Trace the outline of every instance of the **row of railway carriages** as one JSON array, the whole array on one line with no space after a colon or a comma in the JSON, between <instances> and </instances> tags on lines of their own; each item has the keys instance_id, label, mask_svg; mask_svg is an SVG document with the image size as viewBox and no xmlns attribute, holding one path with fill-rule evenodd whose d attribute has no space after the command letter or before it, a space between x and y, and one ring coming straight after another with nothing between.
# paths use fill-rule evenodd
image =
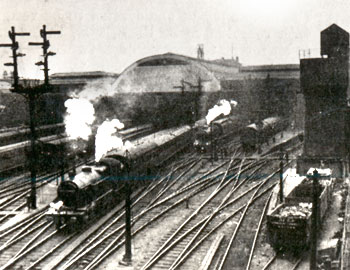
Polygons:
<instances>
[{"instance_id":1,"label":"row of railway carriages","mask_svg":"<svg viewBox=\"0 0 350 270\"><path fill-rule=\"evenodd\" d=\"M201 149L209 147L207 137L203 141L203 132L210 131L215 133L207 135L216 141L223 140L223 136L227 136L231 139L238 136L240 129L249 128L249 125L245 127L240 120L234 117L226 117L212 121L212 126L216 127L212 129L202 121L199 121L193 126L186 125L157 131L151 134L131 141L130 145L111 150L98 162L84 167L81 173L77 175L74 179L62 182L58 189L58 201L52 205L49 215L53 217L57 226L60 226L62 222L69 222L69 220L87 220L96 213L99 209L103 209L110 205L120 197L116 191L127 181L137 185L145 182L154 180L154 169L159 167L179 152L187 150L192 147ZM267 133L263 128L262 132L264 137L275 133ZM273 118L277 121L270 121L276 124L282 119L277 118ZM270 123L269 118L266 122Z\"/></svg>"},{"instance_id":2,"label":"row of railway carriages","mask_svg":"<svg viewBox=\"0 0 350 270\"><path fill-rule=\"evenodd\" d=\"M89 165L84 167L81 172L74 177L74 179L62 182L58 188L58 197L56 202L52 203L48 215L53 218L57 227L64 223L68 223L71 221L76 221L80 222L89 220L96 215L116 202L121 200L120 190L127 180L133 185L138 186L155 179L154 169L165 163L177 153L185 150L186 146L189 145L193 136L193 129L189 126L183 126L155 132L151 134L131 141L130 145L109 151L102 159Z\"/></svg>"}]
</instances>

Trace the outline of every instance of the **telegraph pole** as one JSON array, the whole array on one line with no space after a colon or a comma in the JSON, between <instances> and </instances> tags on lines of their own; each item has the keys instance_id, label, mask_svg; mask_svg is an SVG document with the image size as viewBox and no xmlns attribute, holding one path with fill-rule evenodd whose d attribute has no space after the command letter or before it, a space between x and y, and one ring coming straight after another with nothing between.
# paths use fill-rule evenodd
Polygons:
<instances>
[{"instance_id":1,"label":"telegraph pole","mask_svg":"<svg viewBox=\"0 0 350 270\"><path fill-rule=\"evenodd\" d=\"M311 238L311 246L310 265L310 270L316 270L317 268L317 233L318 209L318 180L318 171L315 169L313 172L312 181L313 179L313 194L312 213L312 217Z\"/></svg>"},{"instance_id":2,"label":"telegraph pole","mask_svg":"<svg viewBox=\"0 0 350 270\"><path fill-rule=\"evenodd\" d=\"M196 86L192 86L192 88L198 88L197 94L195 96L195 109L194 107L195 113L195 121L199 119L199 110L200 100L199 100L201 95L203 86L202 81L202 80L199 76L198 81L198 85Z\"/></svg>"},{"instance_id":3,"label":"telegraph pole","mask_svg":"<svg viewBox=\"0 0 350 270\"><path fill-rule=\"evenodd\" d=\"M279 172L280 177L279 182L280 188L279 192L280 198L280 203L282 203L284 198L283 193L283 160L281 157L280 164L280 174Z\"/></svg>"},{"instance_id":4,"label":"telegraph pole","mask_svg":"<svg viewBox=\"0 0 350 270\"><path fill-rule=\"evenodd\" d=\"M125 253L122 259L123 260L118 263L121 265L128 266L132 265L132 245L131 240L132 242L131 229L131 196L132 190L131 192L130 173L130 169L129 167L127 168L128 176L125 182ZM133 182L135 179L132 178Z\"/></svg>"}]
</instances>

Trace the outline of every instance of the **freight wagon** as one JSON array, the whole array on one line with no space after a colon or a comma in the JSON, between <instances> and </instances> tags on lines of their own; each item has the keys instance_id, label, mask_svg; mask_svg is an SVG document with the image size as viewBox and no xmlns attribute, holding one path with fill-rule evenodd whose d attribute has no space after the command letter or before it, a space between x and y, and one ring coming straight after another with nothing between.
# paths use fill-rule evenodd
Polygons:
<instances>
[{"instance_id":1,"label":"freight wagon","mask_svg":"<svg viewBox=\"0 0 350 270\"><path fill-rule=\"evenodd\" d=\"M301 250L309 245L311 233L311 223L313 187L312 180L310 177L305 177L302 182L291 191L289 195L285 198L283 203L278 205L271 213L267 215L267 228L269 241L276 250L282 249L291 250ZM321 174L317 191L318 199L318 218L317 216L318 229L322 225L322 221L331 202L333 186L333 181L330 175Z\"/></svg>"}]
</instances>

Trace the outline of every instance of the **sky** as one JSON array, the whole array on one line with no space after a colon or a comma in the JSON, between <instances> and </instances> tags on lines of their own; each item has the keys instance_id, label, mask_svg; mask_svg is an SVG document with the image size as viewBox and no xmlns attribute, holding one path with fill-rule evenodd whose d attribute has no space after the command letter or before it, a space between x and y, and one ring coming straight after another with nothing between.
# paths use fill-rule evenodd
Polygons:
<instances>
[{"instance_id":1,"label":"sky","mask_svg":"<svg viewBox=\"0 0 350 270\"><path fill-rule=\"evenodd\" d=\"M350 1L344 0L168 0L0 0L0 43L10 43L8 32L13 25L20 32L31 32L31 37L18 37L21 52L27 55L19 59L19 76L27 78L43 78L43 72L34 63L41 60L42 50L40 46L28 46L28 42L41 42L39 32L44 23L49 30L61 30L61 35L49 35L51 46L49 50L58 54L49 58L50 74L62 72L102 71L119 73L134 62L148 56L170 52L195 57L198 44L204 44L204 58L209 60L221 58L229 58L238 56L242 65L282 64L299 63L299 50L309 50L317 55L320 45L320 31L334 23L350 32ZM7 48L0 48L0 77L4 69L11 71L10 67L6 67L1 64L10 61L11 50Z\"/></svg>"}]
</instances>

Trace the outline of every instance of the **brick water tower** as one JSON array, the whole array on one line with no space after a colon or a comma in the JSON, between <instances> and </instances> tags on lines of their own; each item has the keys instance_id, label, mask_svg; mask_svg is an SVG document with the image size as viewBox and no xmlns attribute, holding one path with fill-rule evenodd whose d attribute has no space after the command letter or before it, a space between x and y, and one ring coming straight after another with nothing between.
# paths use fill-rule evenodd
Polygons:
<instances>
[{"instance_id":1,"label":"brick water tower","mask_svg":"<svg viewBox=\"0 0 350 270\"><path fill-rule=\"evenodd\" d=\"M305 122L304 145L303 153L298 160L298 172L303 175L311 167L317 167L324 166L332 168L335 173L340 177L347 171L348 151L347 140L349 132L349 109L347 102L349 95L348 91L349 73L349 33L333 23L332 25L321 32L321 58L300 59L300 87L305 99Z\"/></svg>"}]
</instances>

